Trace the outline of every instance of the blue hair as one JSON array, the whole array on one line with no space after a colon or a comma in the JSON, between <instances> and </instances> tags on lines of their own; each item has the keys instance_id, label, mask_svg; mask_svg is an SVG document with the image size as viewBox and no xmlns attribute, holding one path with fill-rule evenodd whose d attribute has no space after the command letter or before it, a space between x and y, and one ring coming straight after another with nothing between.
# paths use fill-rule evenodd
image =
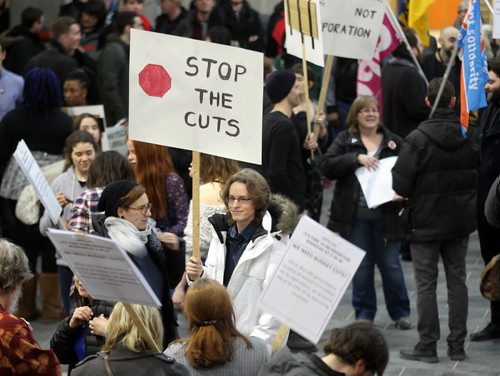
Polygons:
<instances>
[{"instance_id":1,"label":"blue hair","mask_svg":"<svg viewBox=\"0 0 500 376\"><path fill-rule=\"evenodd\" d=\"M23 93L24 103L28 109L41 114L45 117L48 115L48 112L54 109L60 108L62 103L62 95L60 82L54 71L48 68L33 68L26 74Z\"/></svg>"}]
</instances>

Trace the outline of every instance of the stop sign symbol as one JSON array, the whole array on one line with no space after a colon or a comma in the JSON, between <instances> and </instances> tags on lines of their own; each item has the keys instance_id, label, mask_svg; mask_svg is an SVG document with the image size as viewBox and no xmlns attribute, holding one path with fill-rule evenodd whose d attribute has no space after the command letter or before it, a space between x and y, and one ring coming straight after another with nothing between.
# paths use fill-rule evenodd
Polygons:
<instances>
[{"instance_id":1,"label":"stop sign symbol","mask_svg":"<svg viewBox=\"0 0 500 376\"><path fill-rule=\"evenodd\" d=\"M163 66L155 64L147 64L139 74L139 85L148 96L158 97L162 97L170 90L171 86L171 78L167 71L165 70Z\"/></svg>"}]
</instances>

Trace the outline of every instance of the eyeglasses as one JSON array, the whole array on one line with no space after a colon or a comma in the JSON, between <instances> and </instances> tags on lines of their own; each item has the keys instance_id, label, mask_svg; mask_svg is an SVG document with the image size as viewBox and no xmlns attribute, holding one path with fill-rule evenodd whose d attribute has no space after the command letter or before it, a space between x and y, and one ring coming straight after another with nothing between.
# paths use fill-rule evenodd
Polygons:
<instances>
[{"instance_id":1,"label":"eyeglasses","mask_svg":"<svg viewBox=\"0 0 500 376\"><path fill-rule=\"evenodd\" d=\"M360 110L359 112L363 114L367 114L374 113L374 114L379 113L379 110L377 109L372 108L372 109L365 108L365 109Z\"/></svg>"},{"instance_id":2,"label":"eyeglasses","mask_svg":"<svg viewBox=\"0 0 500 376\"><path fill-rule=\"evenodd\" d=\"M234 204L236 201L243 205L249 203L252 199L253 198L243 197L239 197L229 196L228 199L229 204Z\"/></svg>"},{"instance_id":3,"label":"eyeglasses","mask_svg":"<svg viewBox=\"0 0 500 376\"><path fill-rule=\"evenodd\" d=\"M146 204L148 205L144 205L137 208L132 207L128 207L128 209L137 210L143 215L147 215L148 211L150 211L152 207L152 204L150 203Z\"/></svg>"}]
</instances>

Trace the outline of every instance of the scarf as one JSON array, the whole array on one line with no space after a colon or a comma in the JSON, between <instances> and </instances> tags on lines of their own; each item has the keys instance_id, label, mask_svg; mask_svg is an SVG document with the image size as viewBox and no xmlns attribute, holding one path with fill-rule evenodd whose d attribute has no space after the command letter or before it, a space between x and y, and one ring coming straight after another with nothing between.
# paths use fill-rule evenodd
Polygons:
<instances>
[{"instance_id":1,"label":"scarf","mask_svg":"<svg viewBox=\"0 0 500 376\"><path fill-rule=\"evenodd\" d=\"M108 232L110 238L114 241L122 248L129 253L139 257L145 257L147 254L146 244L148 241L148 237L151 233L152 229L150 223L146 229L147 230L139 231L130 221L111 216L105 219L104 224Z\"/></svg>"}]
</instances>

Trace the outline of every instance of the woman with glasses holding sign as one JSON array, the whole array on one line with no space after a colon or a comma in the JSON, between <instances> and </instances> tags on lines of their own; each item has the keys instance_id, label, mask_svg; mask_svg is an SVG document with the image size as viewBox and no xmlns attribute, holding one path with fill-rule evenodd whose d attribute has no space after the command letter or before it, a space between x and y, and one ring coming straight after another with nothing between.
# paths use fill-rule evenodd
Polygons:
<instances>
[{"instance_id":1,"label":"woman with glasses holding sign","mask_svg":"<svg viewBox=\"0 0 500 376\"><path fill-rule=\"evenodd\" d=\"M98 211L105 213L93 221L93 226L97 234L111 238L123 249L138 268L162 304L161 311L164 330L164 345L177 338L176 322L173 305L169 292L171 286L175 286L179 281L183 273L185 257L184 242L179 240L169 248L158 240L149 221L152 207L143 187L134 182L126 180L118 180L106 186L98 203Z\"/></svg>"},{"instance_id":2,"label":"woman with glasses holding sign","mask_svg":"<svg viewBox=\"0 0 500 376\"><path fill-rule=\"evenodd\" d=\"M270 188L265 179L256 171L249 169L243 169L229 178L220 194L228 212L227 214L215 214L208 219L214 230L206 261L204 266L198 258L191 257L186 265L188 283L200 277L214 279L225 286L233 301L236 319L236 327L243 335L257 337L271 344L281 324L269 314L264 313L256 304L265 286L270 280L284 254L287 241L297 221L297 207L287 199L276 195L270 196Z\"/></svg>"},{"instance_id":3,"label":"woman with glasses holding sign","mask_svg":"<svg viewBox=\"0 0 500 376\"><path fill-rule=\"evenodd\" d=\"M374 208L369 208L365 197L355 173L358 168L364 167L369 171L377 170L381 159L397 156L403 140L381 125L377 99L371 96L359 96L353 103L346 119L347 130L340 133L329 148L321 164L323 176L336 181L329 222L327 227L366 252L365 256L353 279L352 302L357 320L373 321L376 313L377 307L374 279L374 268L376 264L381 274L386 307L391 318L398 329L411 329L409 320L410 310L409 301L399 257L403 232L403 225L398 213L402 207L394 202L389 202Z\"/></svg>"}]
</instances>

